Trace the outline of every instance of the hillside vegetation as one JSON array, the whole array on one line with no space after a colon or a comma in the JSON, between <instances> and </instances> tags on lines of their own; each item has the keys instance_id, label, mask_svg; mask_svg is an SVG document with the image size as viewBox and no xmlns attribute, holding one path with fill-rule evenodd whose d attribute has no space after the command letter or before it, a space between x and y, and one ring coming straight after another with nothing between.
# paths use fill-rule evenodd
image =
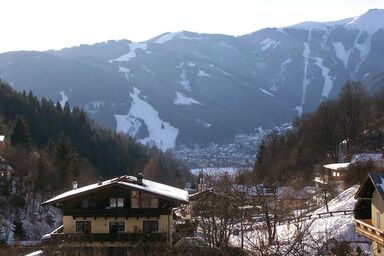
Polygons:
<instances>
[{"instance_id":1,"label":"hillside vegetation","mask_svg":"<svg viewBox=\"0 0 384 256\"><path fill-rule=\"evenodd\" d=\"M369 94L359 82L348 82L342 89L338 98L334 100L323 101L314 113L304 115L294 121L293 129L285 134L271 133L259 146L253 171L260 181L267 180L285 183L297 179L304 181L310 179L314 165L330 163L339 161L349 161L352 155L356 153L376 152L382 154L384 147L384 89L373 95Z\"/></svg>"}]
</instances>

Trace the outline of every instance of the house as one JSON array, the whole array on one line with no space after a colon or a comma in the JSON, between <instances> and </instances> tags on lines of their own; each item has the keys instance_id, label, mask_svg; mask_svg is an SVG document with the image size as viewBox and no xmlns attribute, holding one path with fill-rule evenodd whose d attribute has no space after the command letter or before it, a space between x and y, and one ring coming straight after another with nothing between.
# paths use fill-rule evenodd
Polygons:
<instances>
[{"instance_id":1,"label":"house","mask_svg":"<svg viewBox=\"0 0 384 256\"><path fill-rule=\"evenodd\" d=\"M174 231L173 214L173 208L189 202L187 191L145 179L141 173L135 177L126 175L78 188L74 183L74 188L42 203L44 205L50 204L60 208L63 215L63 226L48 236L48 242L64 241L64 245L75 246L94 246L123 247L136 246L142 242L151 242L171 248L172 244L172 236Z\"/></svg>"},{"instance_id":2,"label":"house","mask_svg":"<svg viewBox=\"0 0 384 256\"><path fill-rule=\"evenodd\" d=\"M355 207L355 218L356 232L359 234L372 240L372 251L374 255L382 255L384 252L384 181L384 173L369 173L364 180L361 185L355 196L358 201Z\"/></svg>"}]
</instances>

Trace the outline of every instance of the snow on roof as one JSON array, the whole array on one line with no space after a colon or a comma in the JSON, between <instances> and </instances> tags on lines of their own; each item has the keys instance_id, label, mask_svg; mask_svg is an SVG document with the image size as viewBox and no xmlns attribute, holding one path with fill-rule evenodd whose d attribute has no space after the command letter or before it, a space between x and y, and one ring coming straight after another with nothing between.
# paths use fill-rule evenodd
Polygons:
<instances>
[{"instance_id":1,"label":"snow on roof","mask_svg":"<svg viewBox=\"0 0 384 256\"><path fill-rule=\"evenodd\" d=\"M4 142L5 136L4 135L0 135L0 142Z\"/></svg>"},{"instance_id":2,"label":"snow on roof","mask_svg":"<svg viewBox=\"0 0 384 256\"><path fill-rule=\"evenodd\" d=\"M351 164L349 163L335 163L331 164L324 165L322 166L328 169L335 170L345 169L349 167L348 166Z\"/></svg>"},{"instance_id":3,"label":"snow on roof","mask_svg":"<svg viewBox=\"0 0 384 256\"><path fill-rule=\"evenodd\" d=\"M137 177L124 175L123 176L104 181L100 185L97 183L75 189L65 192L42 203L43 204L47 204L62 201L67 198L87 192L114 184L119 184L135 190L139 190L144 191L162 196L167 198L172 199L183 202L189 202L189 196L187 191L160 183L144 179L143 180L143 185L137 184Z\"/></svg>"}]
</instances>

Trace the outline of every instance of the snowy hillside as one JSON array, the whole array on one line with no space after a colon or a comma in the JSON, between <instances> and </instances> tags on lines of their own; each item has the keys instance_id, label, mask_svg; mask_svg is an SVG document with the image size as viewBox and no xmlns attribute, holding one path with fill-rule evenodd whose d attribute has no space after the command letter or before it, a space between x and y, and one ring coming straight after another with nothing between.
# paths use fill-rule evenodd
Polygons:
<instances>
[{"instance_id":1,"label":"snowy hillside","mask_svg":"<svg viewBox=\"0 0 384 256\"><path fill-rule=\"evenodd\" d=\"M126 40L114 41L68 48L59 51L37 52L12 52L0 54L0 78L11 82L16 89L33 91L36 95L53 99L63 105L67 102L84 108L95 119L106 126L134 137L144 143L154 144L165 150L183 145L195 147L226 143L233 140L237 134L252 134L260 127L268 129L290 121L296 116L314 110L323 100L336 97L346 81L367 79L384 70L384 10L374 9L356 17L329 22L306 22L286 27L265 29L246 35L236 37L216 34L202 34L185 31L163 34L143 42L133 42Z\"/></svg>"},{"instance_id":2,"label":"snowy hillside","mask_svg":"<svg viewBox=\"0 0 384 256\"><path fill-rule=\"evenodd\" d=\"M299 232L303 234L303 247L300 251L312 254L318 252L325 243L333 239L337 240L338 242L345 241L351 242L352 246L358 246L366 252L369 253L370 247L365 238L357 235L355 231L354 219L353 214L335 213L332 216L325 214L320 218L318 214L327 212L324 206L314 211L305 213L306 216L311 215L313 218L298 222L294 221L281 224L277 226L277 240L281 246L278 250L285 251L292 246ZM332 212L336 211L353 210L356 201L354 196L358 189L358 186L354 186L339 194L336 198L332 199L329 203L329 211ZM252 250L252 247L260 243L260 234L256 233L259 231L250 231L244 236L248 239L245 240L245 248ZM234 235L231 239L233 244L240 245L240 237ZM269 248L273 251L275 248Z\"/></svg>"},{"instance_id":3,"label":"snowy hillside","mask_svg":"<svg viewBox=\"0 0 384 256\"><path fill-rule=\"evenodd\" d=\"M354 242L366 251L369 250L369 246L364 243L357 243L360 241L367 241L362 237L357 235L355 231L354 218L353 214L344 215L343 213L337 213L330 217L325 215L321 218L317 218L299 223L299 227L304 228L305 235L304 235L309 245L325 241L333 238L339 241L352 241ZM329 212L348 210L353 210L356 202L354 196L357 191L359 186L357 185L345 190L329 202ZM289 240L297 229L298 223L292 223L278 226L278 238L280 241ZM320 213L326 213L326 209L325 206L306 214L315 216Z\"/></svg>"}]
</instances>

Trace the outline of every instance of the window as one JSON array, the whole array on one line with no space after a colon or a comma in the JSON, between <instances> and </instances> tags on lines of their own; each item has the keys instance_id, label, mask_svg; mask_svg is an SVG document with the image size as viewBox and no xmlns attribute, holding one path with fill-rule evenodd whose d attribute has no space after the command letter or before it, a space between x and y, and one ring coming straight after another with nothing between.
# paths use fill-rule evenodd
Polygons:
<instances>
[{"instance_id":1,"label":"window","mask_svg":"<svg viewBox=\"0 0 384 256\"><path fill-rule=\"evenodd\" d=\"M87 234L91 233L91 221L76 221L76 232L79 233L85 233Z\"/></svg>"},{"instance_id":2,"label":"window","mask_svg":"<svg viewBox=\"0 0 384 256\"><path fill-rule=\"evenodd\" d=\"M132 191L131 198L131 208L158 208L158 198L151 195L147 193L141 193L137 191Z\"/></svg>"},{"instance_id":3,"label":"window","mask_svg":"<svg viewBox=\"0 0 384 256\"><path fill-rule=\"evenodd\" d=\"M124 198L110 198L110 207L113 208L120 208L124 207Z\"/></svg>"},{"instance_id":4,"label":"window","mask_svg":"<svg viewBox=\"0 0 384 256\"><path fill-rule=\"evenodd\" d=\"M141 208L158 208L158 202L157 198L145 193L142 193L141 196Z\"/></svg>"},{"instance_id":5,"label":"window","mask_svg":"<svg viewBox=\"0 0 384 256\"><path fill-rule=\"evenodd\" d=\"M145 233L149 233L158 232L158 221L143 221L143 232Z\"/></svg>"},{"instance_id":6,"label":"window","mask_svg":"<svg viewBox=\"0 0 384 256\"><path fill-rule=\"evenodd\" d=\"M90 199L86 198L87 199L83 199L82 202L82 208L95 208L96 206L95 200L94 199Z\"/></svg>"},{"instance_id":7,"label":"window","mask_svg":"<svg viewBox=\"0 0 384 256\"><path fill-rule=\"evenodd\" d=\"M113 221L109 222L109 232L112 233L124 233L125 231L125 222L123 221Z\"/></svg>"},{"instance_id":8,"label":"window","mask_svg":"<svg viewBox=\"0 0 384 256\"><path fill-rule=\"evenodd\" d=\"M131 208L139 208L139 192L137 191L131 191Z\"/></svg>"}]
</instances>

